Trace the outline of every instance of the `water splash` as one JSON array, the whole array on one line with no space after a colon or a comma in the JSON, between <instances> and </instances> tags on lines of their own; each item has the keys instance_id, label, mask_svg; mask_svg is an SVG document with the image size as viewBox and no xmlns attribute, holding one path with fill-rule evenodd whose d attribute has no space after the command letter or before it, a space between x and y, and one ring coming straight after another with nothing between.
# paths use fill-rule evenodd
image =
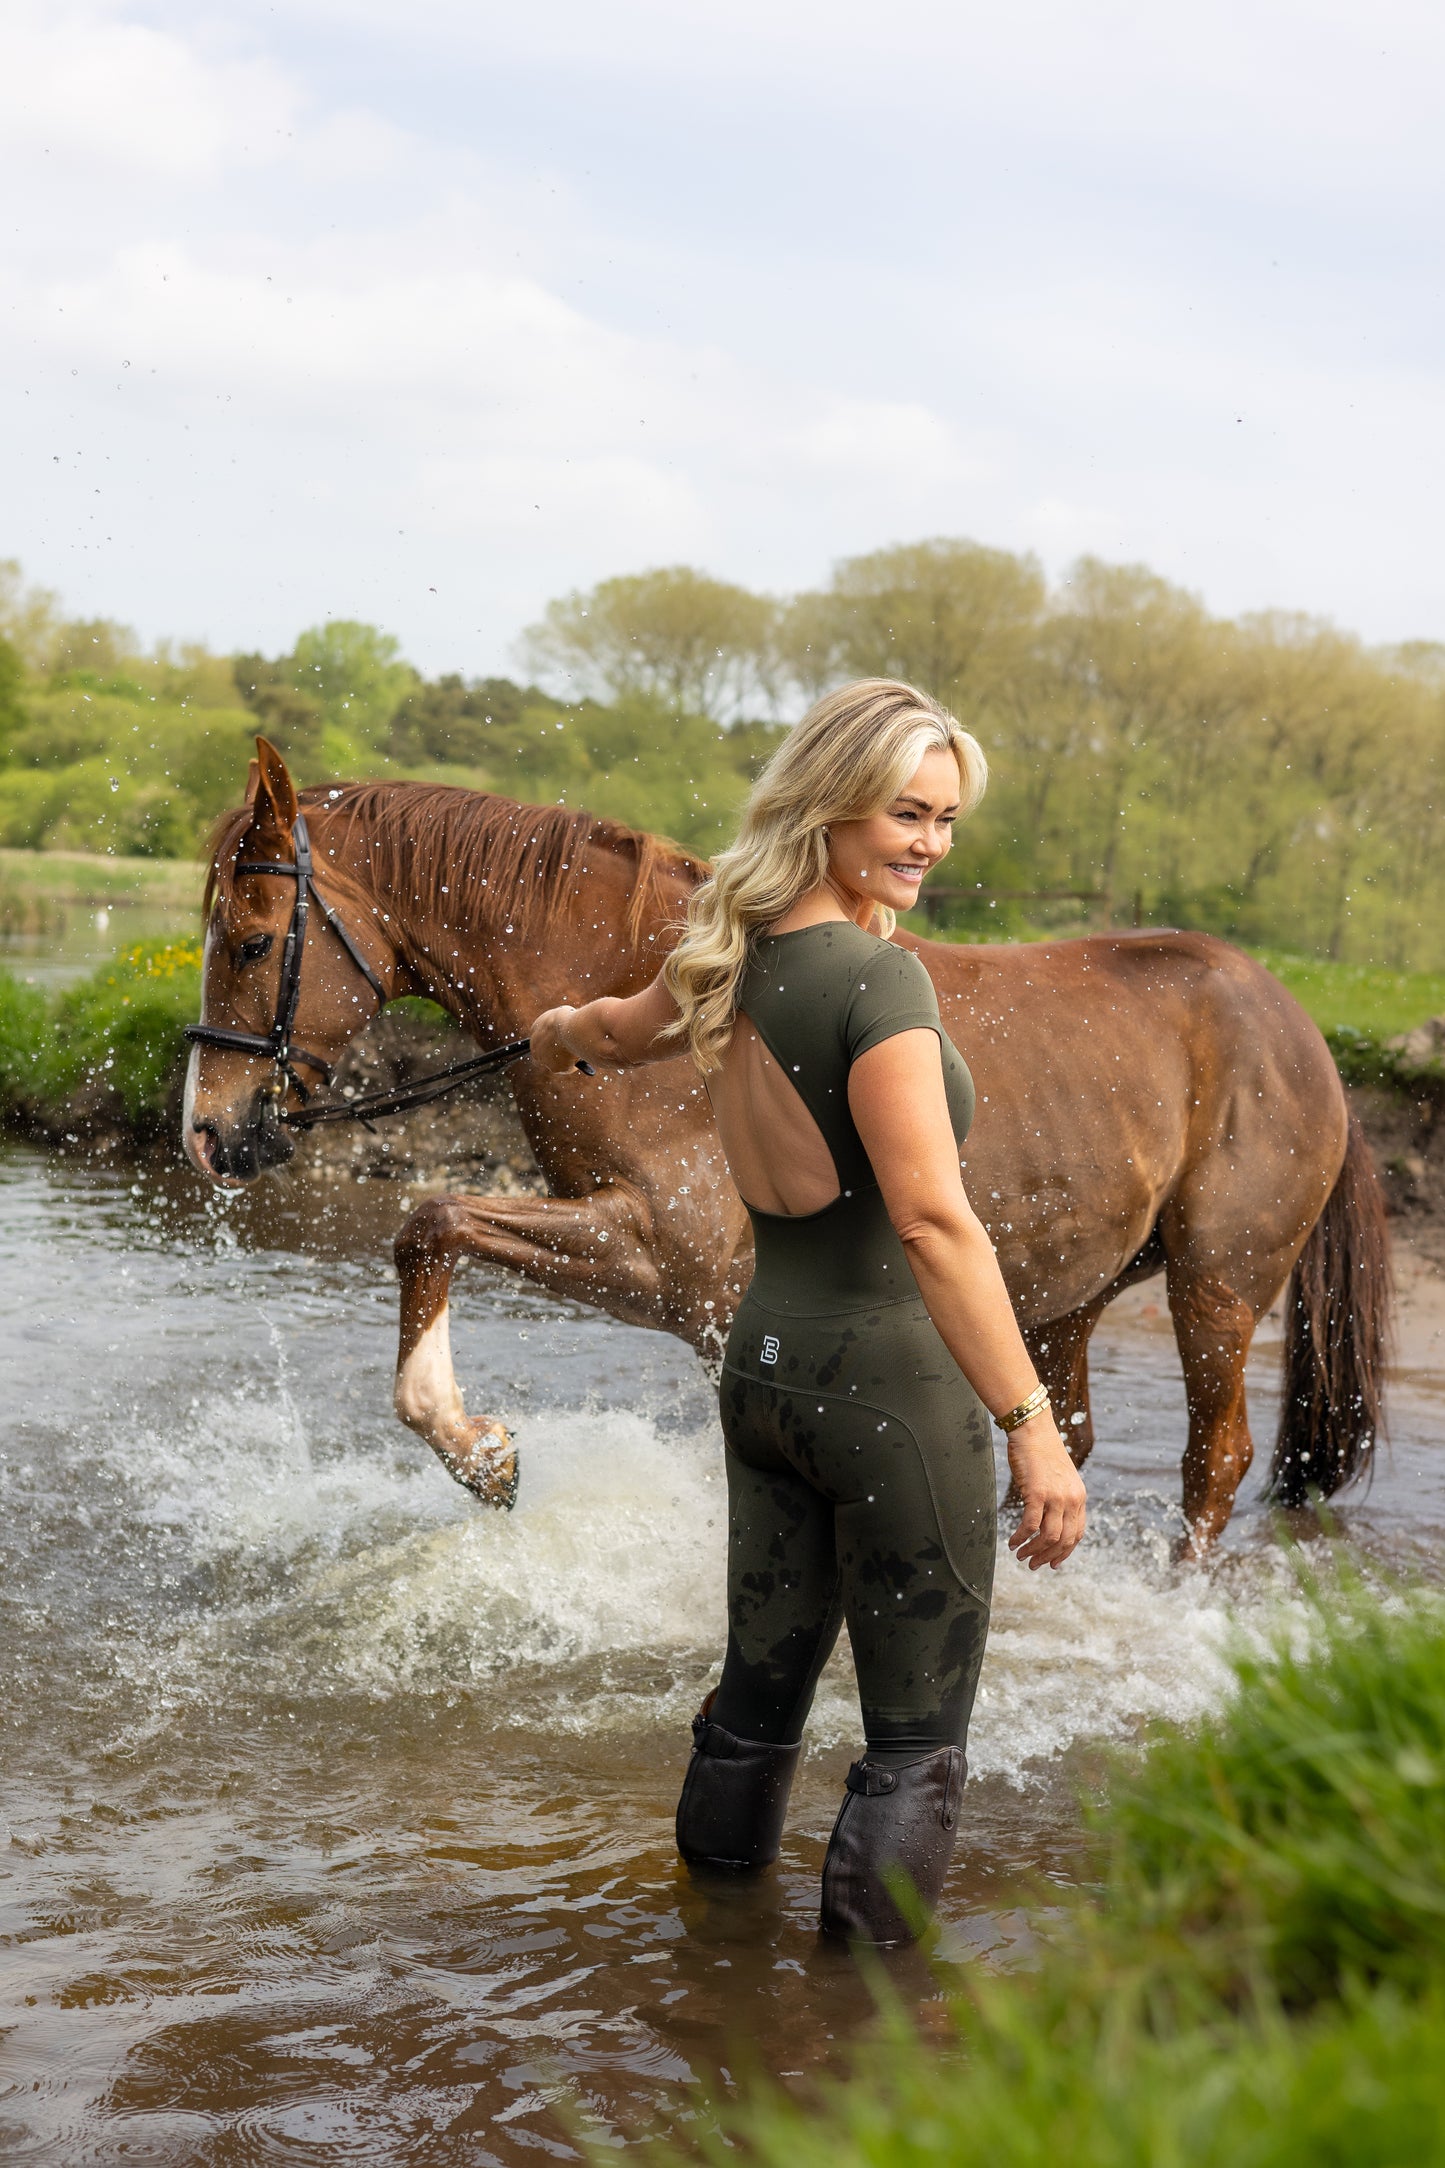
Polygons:
<instances>
[{"instance_id":1,"label":"water splash","mask_svg":"<svg viewBox=\"0 0 1445 2168\"><path fill-rule=\"evenodd\" d=\"M144 1659L169 1692L209 1691L228 1665L279 1696L468 1697L497 1729L541 1727L574 1735L679 1728L716 1672L724 1632L725 1494L717 1434L665 1435L649 1415L619 1410L550 1411L523 1422L524 1491L513 1515L478 1510L419 1447L390 1431L315 1440L285 1379L262 1395L206 1399L166 1438L139 1427L114 1450L139 1523L175 1545L195 1577L204 1635L175 1634L168 1659L150 1641ZM969 1750L974 1772L1023 1786L1075 1744L1126 1737L1148 1718L1197 1719L1229 1690L1226 1644L1238 1630L1264 1632L1289 1597L1288 1569L1272 1550L1218 1572L1175 1568L1168 1555L1176 1512L1163 1498L1148 1494L1096 1509L1090 1539L1062 1573L1027 1574L1001 1549L992 1633ZM824 1676L808 1737L814 1752L858 1743L857 1707L845 1642Z\"/></svg>"}]
</instances>

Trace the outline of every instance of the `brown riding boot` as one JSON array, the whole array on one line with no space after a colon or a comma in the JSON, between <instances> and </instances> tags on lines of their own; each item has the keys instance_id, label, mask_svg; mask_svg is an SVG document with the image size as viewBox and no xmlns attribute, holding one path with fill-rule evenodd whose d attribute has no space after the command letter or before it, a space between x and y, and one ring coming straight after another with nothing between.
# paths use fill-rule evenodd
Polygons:
<instances>
[{"instance_id":1,"label":"brown riding boot","mask_svg":"<svg viewBox=\"0 0 1445 2168\"><path fill-rule=\"evenodd\" d=\"M890 1894L890 1880L910 1887L930 1917L938 1901L954 1847L967 1763L960 1748L948 1746L907 1767L891 1768L862 1759L853 1764L847 1776L847 1793L834 1826L823 1868L821 1923L824 1932L855 1942L885 1947L914 1940L917 1931Z\"/></svg>"},{"instance_id":2,"label":"brown riding boot","mask_svg":"<svg viewBox=\"0 0 1445 2168\"><path fill-rule=\"evenodd\" d=\"M676 1814L677 1851L687 1864L740 1871L759 1870L778 1856L790 1789L802 1744L780 1745L740 1738L711 1721L708 1713L716 1696L710 1693L692 1724L694 1743Z\"/></svg>"}]
</instances>

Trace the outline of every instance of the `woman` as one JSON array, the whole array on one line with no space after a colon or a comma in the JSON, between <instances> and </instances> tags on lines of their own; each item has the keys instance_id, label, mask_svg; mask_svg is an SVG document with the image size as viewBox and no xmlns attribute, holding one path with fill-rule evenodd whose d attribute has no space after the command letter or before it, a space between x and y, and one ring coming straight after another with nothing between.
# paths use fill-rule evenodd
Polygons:
<instances>
[{"instance_id":1,"label":"woman","mask_svg":"<svg viewBox=\"0 0 1445 2168\"><path fill-rule=\"evenodd\" d=\"M1030 1569L1063 1564L1084 1532L1085 1496L1021 1337L989 1239L964 1196L959 1157L975 1104L969 1071L942 1030L934 988L920 961L889 938L987 780L981 749L937 703L902 682L868 679L825 696L792 731L752 790L736 842L691 900L684 933L658 978L640 995L548 1010L532 1027L532 1059L557 1074L581 1060L625 1066L674 1057L681 1039L706 1081L730 1170L754 1225L757 1268L728 1340L720 1394L729 1490L729 1633L721 1680L694 1722L694 1748L677 1814L677 1846L688 1864L758 1869L777 1857L789 1789L817 1679L846 1617L857 1673L867 1749L851 1769L823 1871L822 1927L848 1939L888 1945L911 1933L893 1893L906 1880L931 1912L953 1849L965 1765L963 1748L986 1637L995 1547L995 1481L988 1413L1003 1426L1022 1512L1009 1546Z\"/></svg>"}]
</instances>

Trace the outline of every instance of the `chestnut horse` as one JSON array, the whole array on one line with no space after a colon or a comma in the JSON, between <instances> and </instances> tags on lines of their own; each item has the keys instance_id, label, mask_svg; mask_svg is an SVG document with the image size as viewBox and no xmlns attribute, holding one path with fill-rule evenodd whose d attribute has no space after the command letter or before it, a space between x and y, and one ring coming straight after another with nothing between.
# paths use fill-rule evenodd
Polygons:
<instances>
[{"instance_id":1,"label":"chestnut horse","mask_svg":"<svg viewBox=\"0 0 1445 2168\"><path fill-rule=\"evenodd\" d=\"M1092 1449L1087 1342L1104 1307L1123 1287L1162 1272L1183 1367L1190 1425L1182 1472L1186 1544L1202 1550L1224 1527L1252 1453L1245 1398L1245 1359L1258 1321L1289 1281L1283 1411L1269 1484L1282 1505L1333 1493L1368 1466L1378 1422L1389 1278L1380 1187L1324 1040L1306 1013L1260 965L1212 936L1147 931L1014 946L941 944L899 934L932 974L946 1027L974 1071L979 1107L964 1159L968 1189L993 1237L1016 1310L1077 1462ZM295 898L294 861L297 811L309 830L319 895L353 945L315 908L303 933L292 1042L317 1069L334 1060L386 997L429 995L486 1048L524 1034L543 1007L642 988L656 973L702 864L657 839L584 813L414 782L296 792L279 754L261 740L247 805L218 823L206 896L205 1023L264 1038L280 1013L282 952ZM506 1438L495 1417L467 1417L451 1364L447 1306L458 1261L476 1256L715 1356L751 1271L751 1242L698 1075L683 1058L637 1071L550 1078L521 1062L508 1073L522 1122L552 1192L545 1200L439 1196L410 1215L395 1245L402 1286L396 1410L460 1476L485 1441ZM264 1053L210 1043L193 1049L184 1106L185 1149L214 1180L247 1181L293 1149L281 1116L296 1086Z\"/></svg>"}]
</instances>

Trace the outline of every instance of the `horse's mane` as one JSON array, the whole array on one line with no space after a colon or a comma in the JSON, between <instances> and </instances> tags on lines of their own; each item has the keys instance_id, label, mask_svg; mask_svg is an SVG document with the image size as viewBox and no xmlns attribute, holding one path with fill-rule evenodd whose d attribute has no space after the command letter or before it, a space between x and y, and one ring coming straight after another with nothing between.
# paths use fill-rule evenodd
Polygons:
<instances>
[{"instance_id":1,"label":"horse's mane","mask_svg":"<svg viewBox=\"0 0 1445 2168\"><path fill-rule=\"evenodd\" d=\"M341 817L347 845L362 830L365 854L377 890L414 903L444 923L454 909L458 887L472 880L504 899L511 928L522 940L546 931L574 895L587 846L633 859L635 869L628 900L627 931L635 939L650 910L666 906L661 883L667 874L703 879L707 866L666 839L581 810L524 804L498 795L421 782L378 782L306 789L300 793L302 810ZM237 856L254 814L249 806L223 813L210 836L203 913L208 920L214 903L228 904L234 887Z\"/></svg>"}]
</instances>

